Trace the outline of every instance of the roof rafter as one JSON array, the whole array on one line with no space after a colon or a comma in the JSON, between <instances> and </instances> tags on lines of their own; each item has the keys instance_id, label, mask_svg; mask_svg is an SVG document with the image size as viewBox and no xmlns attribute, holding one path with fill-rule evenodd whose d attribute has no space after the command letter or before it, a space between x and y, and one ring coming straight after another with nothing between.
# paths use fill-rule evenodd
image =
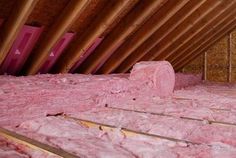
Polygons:
<instances>
[{"instance_id":1,"label":"roof rafter","mask_svg":"<svg viewBox=\"0 0 236 158\"><path fill-rule=\"evenodd\" d=\"M132 52L146 40L158 29L163 25L190 0L179 0L171 1L173 0L169 1L168 2L168 3L163 5L156 13L131 36L128 38L126 42L113 53L106 63L102 66L100 71L98 71L106 74L111 72ZM107 68L105 69L103 71L103 68Z\"/></svg>"},{"instance_id":2,"label":"roof rafter","mask_svg":"<svg viewBox=\"0 0 236 158\"><path fill-rule=\"evenodd\" d=\"M0 53L0 65L1 65L8 53L13 43L21 29L25 23L28 17L37 3L39 1L37 0L19 0L15 2L17 3L16 4L14 9L13 7L13 11L9 18L3 26L3 28L1 32Z\"/></svg>"},{"instance_id":3,"label":"roof rafter","mask_svg":"<svg viewBox=\"0 0 236 158\"><path fill-rule=\"evenodd\" d=\"M55 71L65 73L69 71L72 67L75 64L91 45L95 40L97 38L108 28L108 26L112 24L119 15L128 5L132 1L124 0L118 0L120 1L115 1L108 4L104 10L100 13L92 23L88 29L83 33L81 37L76 38L70 48L64 56L60 58L57 64L56 63Z\"/></svg>"},{"instance_id":4,"label":"roof rafter","mask_svg":"<svg viewBox=\"0 0 236 158\"><path fill-rule=\"evenodd\" d=\"M187 4L178 12L173 16L172 17L169 21L159 29L148 39L128 56L118 67L116 70L116 72L123 72L123 73L128 71L130 67L131 67L148 52L153 47L169 33L175 29L178 26L187 18L198 8L208 0L204 0L200 1L198 0L194 0L192 1L191 1ZM174 19L175 19L178 18L178 19L177 23Z\"/></svg>"},{"instance_id":5,"label":"roof rafter","mask_svg":"<svg viewBox=\"0 0 236 158\"><path fill-rule=\"evenodd\" d=\"M58 40L67 32L69 28L78 17L83 10L88 4L91 1L87 0L71 0L62 13L49 30L42 41L39 46L35 51L34 55L30 61L30 62L25 72L27 75L31 75L37 73L40 68L44 63L47 59L48 55L49 56L52 49Z\"/></svg>"}]
</instances>

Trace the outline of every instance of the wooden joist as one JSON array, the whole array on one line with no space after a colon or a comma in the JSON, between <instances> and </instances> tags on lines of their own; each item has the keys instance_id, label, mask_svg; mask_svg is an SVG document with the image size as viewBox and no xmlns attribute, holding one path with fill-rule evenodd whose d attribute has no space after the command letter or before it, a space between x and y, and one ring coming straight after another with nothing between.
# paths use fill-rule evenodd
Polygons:
<instances>
[{"instance_id":1,"label":"wooden joist","mask_svg":"<svg viewBox=\"0 0 236 158\"><path fill-rule=\"evenodd\" d=\"M0 127L0 136L1 136L5 138L10 141L15 142L18 144L21 144L26 146L34 150L38 150L47 153L47 154L57 156L63 158L78 158L78 156L72 154L65 151L61 149L56 148L40 142L17 133L11 131L4 128Z\"/></svg>"},{"instance_id":2,"label":"wooden joist","mask_svg":"<svg viewBox=\"0 0 236 158\"><path fill-rule=\"evenodd\" d=\"M144 133L146 132L137 131L126 128L113 126L114 125L109 125L101 123L88 120L77 118L69 116L64 116L64 118L69 119L71 119L78 122L80 124L82 124L88 127L93 128L97 128L101 130L108 131L112 131L116 129L120 129L121 132L126 136L132 137L133 136L137 136L142 135L140 136L145 136L157 139L163 139L176 142L182 142L195 145L199 145L200 143L193 142L186 140L179 139L163 136L154 134Z\"/></svg>"},{"instance_id":3,"label":"wooden joist","mask_svg":"<svg viewBox=\"0 0 236 158\"><path fill-rule=\"evenodd\" d=\"M2 64L9 51L12 46L13 43L21 29L25 23L28 17L34 8L38 1L39 0L17 0L14 7L12 12L10 16L7 20L5 24L3 25L3 29L1 30L0 43L0 65Z\"/></svg>"},{"instance_id":4,"label":"wooden joist","mask_svg":"<svg viewBox=\"0 0 236 158\"><path fill-rule=\"evenodd\" d=\"M213 33L213 35L210 34L210 36L207 34L205 34L206 38L204 41L200 41L200 43L195 43L197 46L191 51L186 54L185 54L183 58L176 59L176 63L172 63L174 64L174 68L177 72L179 70L189 63L199 55L205 51L209 48L219 40L225 36L228 33L234 29L235 29L236 25L236 19L232 19L229 23L227 23L221 28L215 31L214 28L211 33Z\"/></svg>"},{"instance_id":5,"label":"wooden joist","mask_svg":"<svg viewBox=\"0 0 236 158\"><path fill-rule=\"evenodd\" d=\"M93 43L95 39L99 38L102 34L117 18L122 11L124 11L131 1L127 0L121 0L117 1L113 1L107 4L107 6L103 9L101 13L99 13L95 20L91 23L89 28L85 30L81 37L77 37L74 41L69 49L64 56L61 57L55 67L55 72L60 72L65 73L69 71L85 52Z\"/></svg>"},{"instance_id":6,"label":"wooden joist","mask_svg":"<svg viewBox=\"0 0 236 158\"><path fill-rule=\"evenodd\" d=\"M136 31L133 35L128 38L127 38L126 42L121 45L111 56L106 63L102 66L100 71L97 72L111 73L121 62L139 46L146 40L159 28L163 25L190 0L177 0L175 1L168 1L168 3L164 4L153 16ZM104 69L106 66L106 70Z\"/></svg>"},{"instance_id":7,"label":"wooden joist","mask_svg":"<svg viewBox=\"0 0 236 158\"><path fill-rule=\"evenodd\" d=\"M90 0L71 0L59 17L54 23L52 27L51 26L48 32L47 32L39 46L35 51L33 56L28 65L25 71L26 75L31 75L37 73L38 71L47 59L47 58L50 54L52 49L58 40L67 32L69 28L78 17L81 13L86 7L89 4Z\"/></svg>"},{"instance_id":8,"label":"wooden joist","mask_svg":"<svg viewBox=\"0 0 236 158\"><path fill-rule=\"evenodd\" d=\"M116 72L122 72L122 73L126 72L137 62L149 51L169 33L174 30L178 26L187 18L197 9L202 5L204 5L205 4L207 0L200 0L202 1L197 0L193 0L188 3L180 10L174 15L159 29L147 40L143 43L136 49L120 64L116 70ZM178 21L175 21L175 19L178 19Z\"/></svg>"},{"instance_id":9,"label":"wooden joist","mask_svg":"<svg viewBox=\"0 0 236 158\"><path fill-rule=\"evenodd\" d=\"M148 18L166 2L166 0L151 0L147 1L140 1L122 20L108 35L101 44L88 58L84 64L84 68L82 67L80 72L88 74L88 73L92 73L100 64L106 60L106 59L113 51L117 46L123 43L128 36L139 28L144 22L148 20Z\"/></svg>"},{"instance_id":10,"label":"wooden joist","mask_svg":"<svg viewBox=\"0 0 236 158\"><path fill-rule=\"evenodd\" d=\"M235 126L236 128L236 123L225 122L221 121L209 120L205 120L197 118L189 117L182 116L178 118L181 118L179 119L190 120L197 121L199 122L206 121L210 124L223 125L231 126ZM139 110L127 109L115 107L106 107L108 108L118 110L131 112L140 113L154 115L160 116L171 117L175 118L176 116L171 115L163 113L159 113L144 111Z\"/></svg>"},{"instance_id":11,"label":"wooden joist","mask_svg":"<svg viewBox=\"0 0 236 158\"><path fill-rule=\"evenodd\" d=\"M216 14L220 8L221 7L223 7L224 3L221 1L208 0L207 2L208 3L204 5L195 12L193 13L189 19L187 19L178 27L172 32L168 34L165 38L152 48L141 60L147 61L152 60L156 59L155 58L159 59L159 56L163 55L161 54L166 54L166 49L168 49L168 47L173 47L173 44L177 45L178 44L184 41L181 40L185 40L184 36L188 36L189 32L190 34L195 31L197 31L192 27L198 28L202 26L202 23L204 23L204 18L208 17L209 14L214 13Z\"/></svg>"},{"instance_id":12,"label":"wooden joist","mask_svg":"<svg viewBox=\"0 0 236 158\"><path fill-rule=\"evenodd\" d=\"M169 56L167 59L169 61L174 64L176 59L181 59L182 57L183 56L190 51L197 45L193 45L197 42L202 42L205 38L209 37L210 32L214 33L214 31L212 30L218 31L214 28L216 28L220 29L221 27L225 26L225 22L232 19L235 15L236 10L232 11L232 9L236 6L234 3L230 8L226 9L223 13L213 18L212 19L210 23L199 32L188 40L188 41L178 48L174 50L173 51Z\"/></svg>"}]
</instances>

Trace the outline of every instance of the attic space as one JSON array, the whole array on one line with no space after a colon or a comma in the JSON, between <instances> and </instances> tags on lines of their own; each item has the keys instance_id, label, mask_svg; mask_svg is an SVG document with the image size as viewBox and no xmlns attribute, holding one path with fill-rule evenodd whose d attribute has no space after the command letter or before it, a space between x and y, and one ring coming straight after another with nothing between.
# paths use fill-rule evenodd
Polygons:
<instances>
[{"instance_id":1,"label":"attic space","mask_svg":"<svg viewBox=\"0 0 236 158\"><path fill-rule=\"evenodd\" d=\"M0 158L236 158L236 0L0 0Z\"/></svg>"}]
</instances>

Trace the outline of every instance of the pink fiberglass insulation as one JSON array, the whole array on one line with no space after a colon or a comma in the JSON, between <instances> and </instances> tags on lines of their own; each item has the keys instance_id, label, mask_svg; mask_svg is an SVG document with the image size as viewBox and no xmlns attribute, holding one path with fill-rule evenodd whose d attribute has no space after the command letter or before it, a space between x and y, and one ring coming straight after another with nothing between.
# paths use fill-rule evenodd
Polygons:
<instances>
[{"instance_id":1,"label":"pink fiberglass insulation","mask_svg":"<svg viewBox=\"0 0 236 158\"><path fill-rule=\"evenodd\" d=\"M4 127L57 148L59 148L82 157L126 157L147 158L152 157L185 158L193 157L204 158L219 158L223 157L232 158L236 158L236 85L230 84L204 83L200 83L194 86L190 86L174 91L170 98L160 97L154 84L156 78L154 74L155 69L150 66L150 72L146 73L142 72L143 68L139 67L140 73L147 75L151 75L146 83L140 76L129 76L129 74L99 75L66 74L50 75L39 75L23 77L5 76L0 76L0 126ZM102 131L96 128L90 128L79 122L61 117L48 116L48 114L58 114L63 113L69 116L112 125L116 126L115 130L111 131ZM126 136L119 130L122 128L127 128L133 130L175 139L180 139L184 142L177 142L164 139L148 137L144 135ZM33 151L16 145L24 154L23 156L39 157L37 151ZM197 146L187 142L188 141L198 143ZM223 124L219 123L210 123L210 121L223 122ZM0 147L0 154L5 154L1 149L5 147ZM6 150L12 150L18 154L14 148Z\"/></svg>"},{"instance_id":2,"label":"pink fiberglass insulation","mask_svg":"<svg viewBox=\"0 0 236 158\"><path fill-rule=\"evenodd\" d=\"M202 82L202 74L190 74L180 73L176 73L175 76L175 87L174 89L176 90L184 88L190 86L196 85Z\"/></svg>"},{"instance_id":3,"label":"pink fiberglass insulation","mask_svg":"<svg viewBox=\"0 0 236 158\"><path fill-rule=\"evenodd\" d=\"M170 96L173 92L174 87L175 83L175 76L173 68L169 62L165 61L161 61L157 62L155 61L151 61L149 62L140 62L134 65L133 69L131 70L130 79L131 80L140 82L141 84L145 84L155 89L156 89L156 93L160 96L167 97L165 96Z\"/></svg>"}]
</instances>

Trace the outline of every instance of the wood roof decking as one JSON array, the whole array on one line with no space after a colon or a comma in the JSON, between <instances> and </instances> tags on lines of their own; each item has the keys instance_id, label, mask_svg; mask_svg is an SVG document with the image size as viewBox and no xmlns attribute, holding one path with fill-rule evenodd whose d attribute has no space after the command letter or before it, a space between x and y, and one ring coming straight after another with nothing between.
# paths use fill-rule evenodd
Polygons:
<instances>
[{"instance_id":1,"label":"wood roof decking","mask_svg":"<svg viewBox=\"0 0 236 158\"><path fill-rule=\"evenodd\" d=\"M6 19L0 32L1 36L0 51L0 63L3 62L23 24L40 25L45 27L44 31L41 36L30 55L21 73L26 74L36 74L49 55L51 50L57 41L67 32L72 31L76 33L75 37L70 43L53 67L52 72L61 73L67 73L78 61L97 38L104 38L100 44L83 62L76 70L75 72L90 74L89 73L107 74L114 72L126 72L137 62L143 60L167 60L171 62L175 70L179 70L236 27L236 0L152 0L148 1L142 0L81 0L21 0L15 1L16 5L5 0L0 0L0 18Z\"/></svg>"}]
</instances>

